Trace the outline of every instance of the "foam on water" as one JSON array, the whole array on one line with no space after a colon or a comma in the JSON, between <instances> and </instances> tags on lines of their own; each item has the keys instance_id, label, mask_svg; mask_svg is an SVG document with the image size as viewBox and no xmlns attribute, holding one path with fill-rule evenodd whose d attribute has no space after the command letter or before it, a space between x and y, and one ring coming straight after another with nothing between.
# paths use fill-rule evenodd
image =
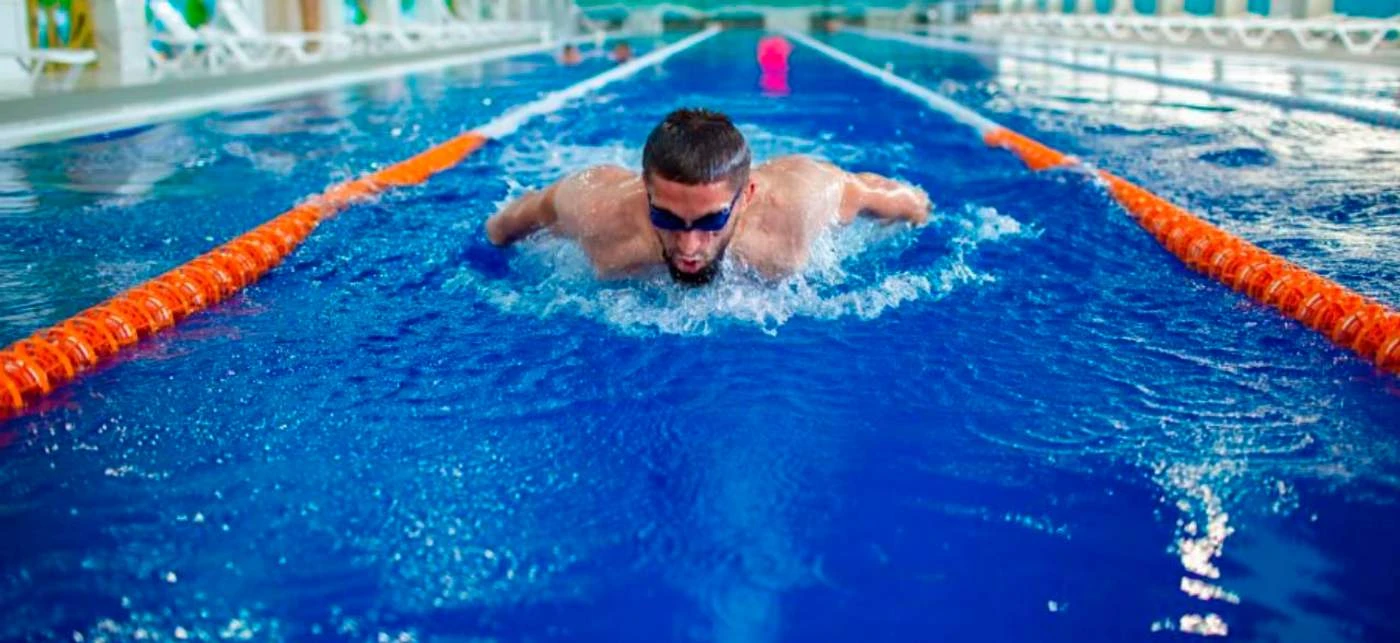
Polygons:
<instances>
[{"instance_id":1,"label":"foam on water","mask_svg":"<svg viewBox=\"0 0 1400 643\"><path fill-rule=\"evenodd\" d=\"M525 242L510 260L510 277L492 280L471 267L464 268L445 285L449 291L468 293L505 313L544 318L567 314L603 323L629 335L655 334L707 335L730 324L749 325L771 334L795 318L834 319L851 316L869 320L909 302L940 299L960 286L994 281L996 276L976 269L969 260L981 245L1034 235L1015 220L988 208L969 207L951 214L934 213L928 230L915 230L904 224L885 225L863 221L820 237L805 271L777 282L765 281L727 258L720 277L708 287L695 289L674 284L664 270L627 280L598 280L587 257L573 242L543 233ZM927 266L912 267L898 261L908 250L941 230L948 234L947 253Z\"/></svg>"}]
</instances>

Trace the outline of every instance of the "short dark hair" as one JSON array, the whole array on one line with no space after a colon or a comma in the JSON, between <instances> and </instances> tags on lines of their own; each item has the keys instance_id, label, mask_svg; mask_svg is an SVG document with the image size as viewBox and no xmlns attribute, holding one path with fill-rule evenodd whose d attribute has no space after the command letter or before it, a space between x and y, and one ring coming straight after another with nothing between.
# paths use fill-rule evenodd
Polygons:
<instances>
[{"instance_id":1,"label":"short dark hair","mask_svg":"<svg viewBox=\"0 0 1400 643\"><path fill-rule=\"evenodd\" d=\"M735 189L747 183L752 159L751 152L744 137L725 114L707 109L679 109L670 113L655 127L647 138L643 152L643 177L647 180L656 177L688 185L703 185L726 179Z\"/></svg>"}]
</instances>

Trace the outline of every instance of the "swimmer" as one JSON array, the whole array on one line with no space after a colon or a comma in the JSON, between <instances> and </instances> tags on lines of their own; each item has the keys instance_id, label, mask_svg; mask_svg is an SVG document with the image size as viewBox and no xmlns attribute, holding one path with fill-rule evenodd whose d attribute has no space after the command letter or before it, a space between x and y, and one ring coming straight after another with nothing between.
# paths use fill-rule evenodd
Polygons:
<instances>
[{"instance_id":1,"label":"swimmer","mask_svg":"<svg viewBox=\"0 0 1400 643\"><path fill-rule=\"evenodd\" d=\"M633 52L630 44L625 41L619 41L613 48L610 56L613 61L619 63L627 62L633 58Z\"/></svg>"},{"instance_id":2,"label":"swimmer","mask_svg":"<svg viewBox=\"0 0 1400 643\"><path fill-rule=\"evenodd\" d=\"M579 65L583 61L583 56L576 45L571 43L564 46L559 59L560 63L567 66Z\"/></svg>"},{"instance_id":3,"label":"swimmer","mask_svg":"<svg viewBox=\"0 0 1400 643\"><path fill-rule=\"evenodd\" d=\"M769 278L781 278L803 269L814 242L827 227L849 223L862 214L889 222L902 220L917 226L927 222L931 202L924 191L872 173L849 173L831 164L802 156L781 156L751 169L752 154L743 135L724 114L704 109L681 109L671 113L651 131L643 148L642 175L615 165L596 166L574 173L508 204L485 223L486 236L495 246L506 246L542 228L580 243L601 278L634 275L664 264L675 281L695 286L714 279L725 256Z\"/></svg>"}]
</instances>

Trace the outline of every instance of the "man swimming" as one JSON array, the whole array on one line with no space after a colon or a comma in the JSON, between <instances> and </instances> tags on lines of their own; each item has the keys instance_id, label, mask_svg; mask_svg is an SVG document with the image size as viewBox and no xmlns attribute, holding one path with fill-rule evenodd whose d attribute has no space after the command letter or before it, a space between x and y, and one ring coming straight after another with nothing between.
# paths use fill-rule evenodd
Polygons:
<instances>
[{"instance_id":1,"label":"man swimming","mask_svg":"<svg viewBox=\"0 0 1400 643\"><path fill-rule=\"evenodd\" d=\"M493 245L504 246L543 228L579 242L600 276L625 276L665 263L675 281L696 285L711 281L725 256L772 279L792 274L805 265L813 243L827 227L851 222L862 213L887 221L903 220L919 226L926 222L931 204L924 191L871 173L848 173L828 163L800 156L778 157L751 170L751 152L744 137L724 114L702 109L675 110L651 131L644 148L641 175L614 165L597 166L573 174L510 203L486 222L486 234Z\"/></svg>"}]
</instances>

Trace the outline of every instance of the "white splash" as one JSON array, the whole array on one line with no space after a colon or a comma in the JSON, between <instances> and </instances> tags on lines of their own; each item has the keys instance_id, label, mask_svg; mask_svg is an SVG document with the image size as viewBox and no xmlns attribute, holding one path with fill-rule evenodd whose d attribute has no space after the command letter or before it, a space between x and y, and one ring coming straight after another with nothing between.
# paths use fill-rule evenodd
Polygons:
<instances>
[{"instance_id":1,"label":"white splash","mask_svg":"<svg viewBox=\"0 0 1400 643\"><path fill-rule=\"evenodd\" d=\"M995 277L976 271L966 260L981 244L1034 235L1016 221L989 208L968 208L954 216L935 216L935 223L950 231L949 252L927 267L889 270L881 267L915 244L921 232L903 224L883 225L865 220L822 237L813 249L809 265L802 273L775 283L763 281L728 261L718 281L700 289L676 286L664 272L632 279L601 281L595 275L589 260L574 242L542 234L520 244L510 264L511 278L488 280L470 268L464 268L445 286L451 292L470 293L505 313L540 318L571 316L598 321L629 335L665 334L706 335L731 324L752 326L772 335L794 318L835 319L846 317L873 319L890 310L915 301L940 299L962 285L991 282Z\"/></svg>"}]
</instances>

